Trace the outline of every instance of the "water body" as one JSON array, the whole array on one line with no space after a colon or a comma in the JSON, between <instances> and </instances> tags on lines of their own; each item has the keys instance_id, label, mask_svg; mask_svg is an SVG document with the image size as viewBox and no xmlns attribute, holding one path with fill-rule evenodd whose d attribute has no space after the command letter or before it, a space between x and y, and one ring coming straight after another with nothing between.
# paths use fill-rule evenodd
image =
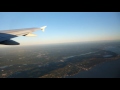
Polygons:
<instances>
[{"instance_id":1,"label":"water body","mask_svg":"<svg viewBox=\"0 0 120 90\"><path fill-rule=\"evenodd\" d=\"M120 78L120 60L114 60L116 61L111 61L102 63L97 65L91 69L87 71L82 71L77 74L73 76L68 76L65 78Z\"/></svg>"},{"instance_id":2,"label":"water body","mask_svg":"<svg viewBox=\"0 0 120 90\"><path fill-rule=\"evenodd\" d=\"M76 56L83 56L94 53L99 52L97 51L95 52L90 52L78 55L71 56L67 57L65 57L65 59L72 58Z\"/></svg>"}]
</instances>

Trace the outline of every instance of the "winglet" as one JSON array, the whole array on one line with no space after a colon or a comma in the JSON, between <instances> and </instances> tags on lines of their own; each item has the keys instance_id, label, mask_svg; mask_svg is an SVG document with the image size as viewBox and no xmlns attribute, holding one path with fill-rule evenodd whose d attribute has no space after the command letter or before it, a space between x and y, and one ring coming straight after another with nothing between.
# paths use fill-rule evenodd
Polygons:
<instances>
[{"instance_id":1,"label":"winglet","mask_svg":"<svg viewBox=\"0 0 120 90\"><path fill-rule=\"evenodd\" d=\"M42 30L44 33L44 31L47 26L44 26L39 29Z\"/></svg>"}]
</instances>

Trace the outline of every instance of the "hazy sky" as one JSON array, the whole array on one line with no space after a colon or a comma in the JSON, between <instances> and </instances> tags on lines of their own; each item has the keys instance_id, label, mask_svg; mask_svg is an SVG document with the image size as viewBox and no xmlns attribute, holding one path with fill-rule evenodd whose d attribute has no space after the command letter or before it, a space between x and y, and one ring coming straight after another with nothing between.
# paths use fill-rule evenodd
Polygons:
<instances>
[{"instance_id":1,"label":"hazy sky","mask_svg":"<svg viewBox=\"0 0 120 90\"><path fill-rule=\"evenodd\" d=\"M28 45L37 44L55 43L70 42L74 42L89 41L108 40L120 40L120 13L118 12L0 12L0 30L15 29L25 28L40 27L46 25L47 25L45 32L39 31L33 32L38 36L36 37L26 37L22 36L12 39L21 43L21 45L30 44Z\"/></svg>"}]
</instances>

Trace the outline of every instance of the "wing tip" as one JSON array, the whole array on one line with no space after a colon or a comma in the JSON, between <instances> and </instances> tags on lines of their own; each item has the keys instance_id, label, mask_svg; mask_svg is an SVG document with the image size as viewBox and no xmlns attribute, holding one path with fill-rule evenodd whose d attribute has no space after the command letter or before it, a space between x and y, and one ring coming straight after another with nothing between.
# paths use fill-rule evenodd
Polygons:
<instances>
[{"instance_id":1,"label":"wing tip","mask_svg":"<svg viewBox=\"0 0 120 90\"><path fill-rule=\"evenodd\" d=\"M44 26L40 28L44 33L45 29L45 28L48 26Z\"/></svg>"}]
</instances>

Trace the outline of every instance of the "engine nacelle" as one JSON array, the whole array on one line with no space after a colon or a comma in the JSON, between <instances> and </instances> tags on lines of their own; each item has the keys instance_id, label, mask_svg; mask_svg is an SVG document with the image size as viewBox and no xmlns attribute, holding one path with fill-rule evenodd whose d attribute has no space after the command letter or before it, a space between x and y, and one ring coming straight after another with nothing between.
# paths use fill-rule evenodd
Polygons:
<instances>
[{"instance_id":1,"label":"engine nacelle","mask_svg":"<svg viewBox=\"0 0 120 90\"><path fill-rule=\"evenodd\" d=\"M12 40L8 40L0 42L0 44L7 45L19 45L21 44L17 42Z\"/></svg>"}]
</instances>

